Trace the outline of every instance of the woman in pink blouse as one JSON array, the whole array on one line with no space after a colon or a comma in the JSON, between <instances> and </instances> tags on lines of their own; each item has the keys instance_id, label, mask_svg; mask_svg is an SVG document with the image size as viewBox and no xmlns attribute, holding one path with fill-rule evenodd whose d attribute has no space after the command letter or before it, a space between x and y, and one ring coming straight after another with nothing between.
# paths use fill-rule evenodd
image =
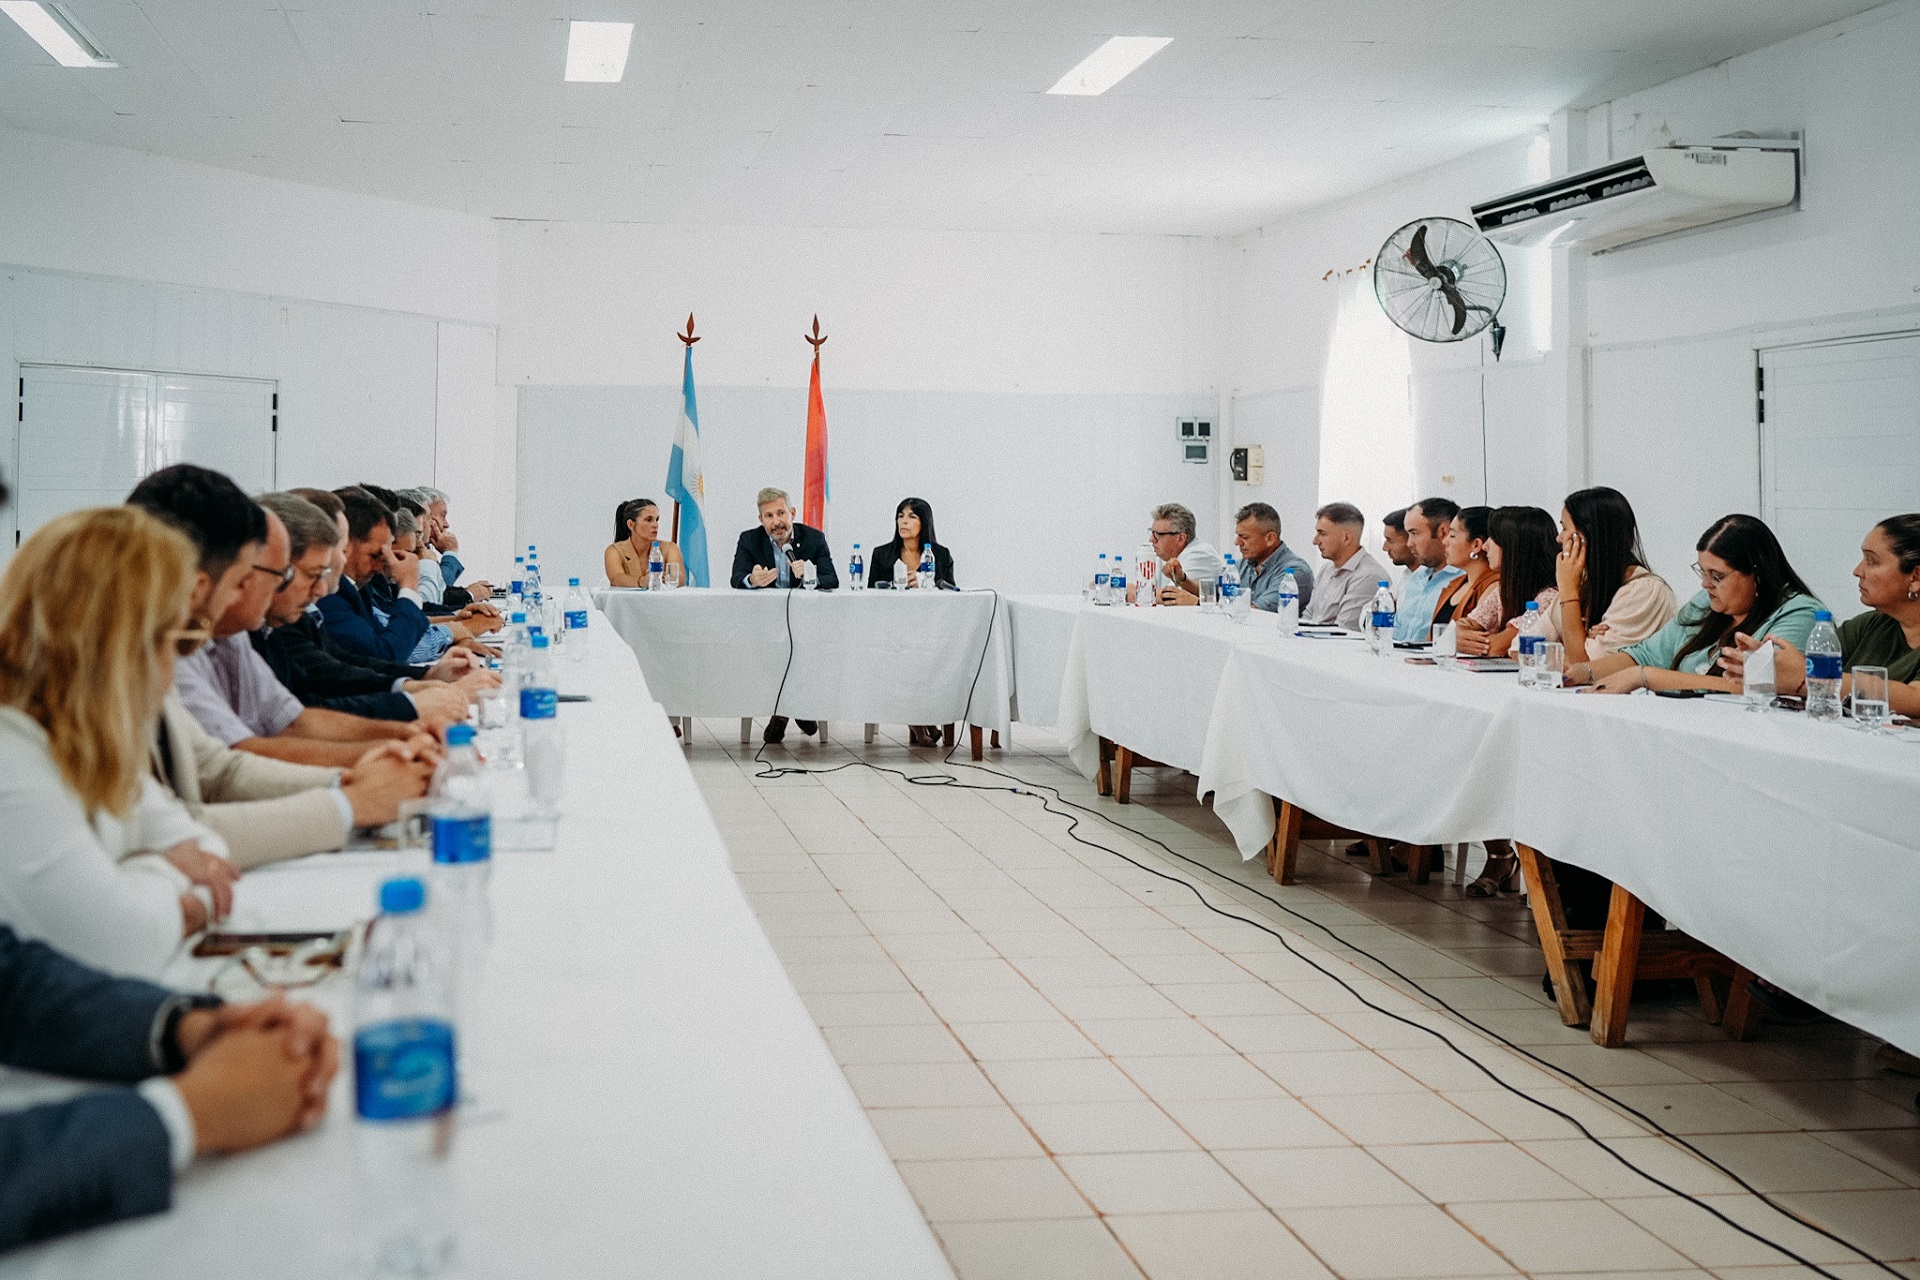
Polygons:
<instances>
[{"instance_id":1,"label":"woman in pink blouse","mask_svg":"<svg viewBox=\"0 0 1920 1280\"><path fill-rule=\"evenodd\" d=\"M1632 506L1621 492L1602 485L1568 494L1560 517L1560 553L1555 564L1558 595L1554 611L1564 646L1568 683L1584 685L1592 681L1591 662L1642 641L1660 631L1679 611L1672 588L1648 567Z\"/></svg>"},{"instance_id":2,"label":"woman in pink blouse","mask_svg":"<svg viewBox=\"0 0 1920 1280\"><path fill-rule=\"evenodd\" d=\"M1498 584L1461 623L1456 638L1458 653L1506 656L1517 638L1517 623L1528 602L1537 602L1545 621L1543 633L1549 641L1562 639L1556 616L1555 561L1557 549L1553 519L1545 511L1535 507L1511 506L1496 509L1490 517L1486 552L1492 570L1497 574Z\"/></svg>"}]
</instances>

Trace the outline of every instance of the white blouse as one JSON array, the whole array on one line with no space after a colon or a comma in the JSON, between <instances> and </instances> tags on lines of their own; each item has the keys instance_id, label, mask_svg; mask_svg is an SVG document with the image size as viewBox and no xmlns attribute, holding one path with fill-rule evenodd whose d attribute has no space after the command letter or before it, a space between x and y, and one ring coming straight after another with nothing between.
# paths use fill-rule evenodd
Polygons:
<instances>
[{"instance_id":1,"label":"white blouse","mask_svg":"<svg viewBox=\"0 0 1920 1280\"><path fill-rule=\"evenodd\" d=\"M205 850L225 854L225 844L188 815L178 801L147 774L138 803L123 819L103 812L90 821L78 796L68 787L49 751L48 735L35 720L15 709L0 707L0 920L24 938L41 940L78 960L119 975L156 979L181 945L183 925L179 896L189 888L188 878L158 853L183 839L198 839Z\"/></svg>"}]
</instances>

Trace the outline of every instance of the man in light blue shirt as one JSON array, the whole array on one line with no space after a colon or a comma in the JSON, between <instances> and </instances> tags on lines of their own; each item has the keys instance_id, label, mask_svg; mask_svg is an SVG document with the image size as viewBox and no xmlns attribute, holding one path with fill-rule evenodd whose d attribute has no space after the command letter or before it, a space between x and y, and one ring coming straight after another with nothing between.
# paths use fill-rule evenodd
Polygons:
<instances>
[{"instance_id":1,"label":"man in light blue shirt","mask_svg":"<svg viewBox=\"0 0 1920 1280\"><path fill-rule=\"evenodd\" d=\"M1252 608L1272 612L1278 612L1282 577L1289 569L1294 573L1300 609L1303 617L1315 585L1313 571L1305 560L1284 543L1282 538L1280 516L1270 504L1255 501L1244 506L1236 513L1236 543L1244 559L1240 585L1248 593Z\"/></svg>"},{"instance_id":2,"label":"man in light blue shirt","mask_svg":"<svg viewBox=\"0 0 1920 1280\"><path fill-rule=\"evenodd\" d=\"M1415 564L1402 587L1396 609L1394 641L1426 644L1431 640L1432 624L1446 586L1462 572L1446 564L1445 536L1450 523L1459 510L1458 504L1441 496L1422 500L1406 509L1405 522L1409 551Z\"/></svg>"}]
</instances>

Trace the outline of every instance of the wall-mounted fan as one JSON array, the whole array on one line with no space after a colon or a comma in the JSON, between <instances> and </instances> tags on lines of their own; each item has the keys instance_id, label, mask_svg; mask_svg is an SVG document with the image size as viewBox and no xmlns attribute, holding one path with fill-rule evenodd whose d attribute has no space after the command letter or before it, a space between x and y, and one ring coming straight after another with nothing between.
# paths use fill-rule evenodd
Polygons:
<instances>
[{"instance_id":1,"label":"wall-mounted fan","mask_svg":"<svg viewBox=\"0 0 1920 1280\"><path fill-rule=\"evenodd\" d=\"M1410 335L1428 342L1447 343L1472 338L1491 326L1496 360L1505 328L1497 324L1497 313L1506 293L1506 269L1496 246L1469 224L1456 219L1438 217L1415 220L1393 232L1374 259L1374 286L1377 300L1391 320Z\"/></svg>"}]
</instances>

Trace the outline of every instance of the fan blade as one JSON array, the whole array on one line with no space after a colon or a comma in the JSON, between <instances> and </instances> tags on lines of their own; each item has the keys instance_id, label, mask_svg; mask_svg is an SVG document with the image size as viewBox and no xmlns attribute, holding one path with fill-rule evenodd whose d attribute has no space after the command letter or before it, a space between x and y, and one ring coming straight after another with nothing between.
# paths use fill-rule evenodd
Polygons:
<instances>
[{"instance_id":1,"label":"fan blade","mask_svg":"<svg viewBox=\"0 0 1920 1280\"><path fill-rule=\"evenodd\" d=\"M1456 288L1450 284L1446 284L1441 287L1441 292L1453 310L1454 316L1450 333L1460 334L1466 322L1468 306Z\"/></svg>"},{"instance_id":2,"label":"fan blade","mask_svg":"<svg viewBox=\"0 0 1920 1280\"><path fill-rule=\"evenodd\" d=\"M1427 226L1423 225L1417 228L1408 249L1403 256L1408 263L1424 278L1433 278L1440 274L1429 258L1426 247Z\"/></svg>"}]
</instances>

